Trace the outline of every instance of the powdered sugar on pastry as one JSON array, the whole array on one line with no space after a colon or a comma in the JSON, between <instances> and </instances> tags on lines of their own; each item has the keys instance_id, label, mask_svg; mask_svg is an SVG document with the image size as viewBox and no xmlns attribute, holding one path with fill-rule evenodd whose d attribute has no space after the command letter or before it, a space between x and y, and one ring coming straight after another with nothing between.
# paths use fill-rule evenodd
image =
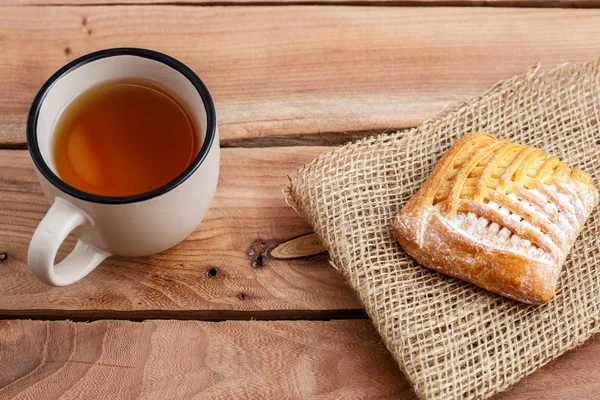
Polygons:
<instances>
[{"instance_id":1,"label":"powdered sugar on pastry","mask_svg":"<svg viewBox=\"0 0 600 400\"><path fill-rule=\"evenodd\" d=\"M462 232L470 237L474 241L492 247L503 250L510 251L520 254L524 254L533 259L537 259L549 262L553 261L551 256L546 252L532 244L530 240L521 237L515 234L506 228L502 227L498 224L490 221L483 217L479 217L476 224L468 226L468 221L477 218L474 213L469 213L459 212L455 221L448 221L455 226L457 230ZM476 229L472 229L475 225Z\"/></svg>"},{"instance_id":2,"label":"powdered sugar on pastry","mask_svg":"<svg viewBox=\"0 0 600 400\"><path fill-rule=\"evenodd\" d=\"M498 139L487 133L475 133L464 137L456 143L440 161L424 185L399 213L393 224L394 232L405 250L423 265L444 273L464 279L492 291L524 302L543 303L552 297L559 272L573 244L599 198L597 189L591 184L589 175L576 168L572 169L555 157L549 157L541 150Z\"/></svg>"}]
</instances>

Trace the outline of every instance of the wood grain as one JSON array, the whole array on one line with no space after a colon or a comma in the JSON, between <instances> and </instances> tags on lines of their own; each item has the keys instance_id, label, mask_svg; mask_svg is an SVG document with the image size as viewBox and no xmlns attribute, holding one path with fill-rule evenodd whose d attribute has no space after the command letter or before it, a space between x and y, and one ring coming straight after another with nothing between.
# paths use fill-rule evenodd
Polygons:
<instances>
[{"instance_id":1,"label":"wood grain","mask_svg":"<svg viewBox=\"0 0 600 400\"><path fill-rule=\"evenodd\" d=\"M122 321L98 321L90 324L63 322L4 321L0 323L0 397L4 399L71 398L217 399L264 398L274 399L293 398L410 398L404 395L411 392L407 381L401 377L397 367L368 321L299 322L271 322L251 321L239 322L149 321L141 323Z\"/></svg>"},{"instance_id":2,"label":"wood grain","mask_svg":"<svg viewBox=\"0 0 600 400\"><path fill-rule=\"evenodd\" d=\"M22 150L0 150L0 253L7 253L7 259L0 264L0 316L71 318L191 318L214 319L237 318L328 318L346 316L362 316L362 309L340 275L328 265L326 255L296 260L275 260L267 252L279 243L311 232L311 227L286 204L281 190L287 175L329 148L309 147L259 149L223 149L220 180L215 199L206 218L189 238L175 248L155 256L130 259L111 257L82 281L71 286L59 288L44 285L33 276L26 265L27 248L34 230L49 207L38 183L28 153ZM59 254L64 258L66 249Z\"/></svg>"},{"instance_id":3,"label":"wood grain","mask_svg":"<svg viewBox=\"0 0 600 400\"><path fill-rule=\"evenodd\" d=\"M239 321L235 322L147 321L140 323L107 320L89 323L26 321L0 321L0 359L4 368L0 369L0 397L17 399L34 398L97 398L101 397L158 399L175 398L294 398L415 399L414 394L368 321ZM600 364L596 361L600 350L600 335L579 348L567 353L494 399L597 399L600 395Z\"/></svg>"},{"instance_id":4,"label":"wood grain","mask_svg":"<svg viewBox=\"0 0 600 400\"><path fill-rule=\"evenodd\" d=\"M268 255L275 259L294 259L303 257L312 256L327 252L327 250L323 245L318 237L315 233L308 234L298 237L279 244L271 249L266 255Z\"/></svg>"},{"instance_id":5,"label":"wood grain","mask_svg":"<svg viewBox=\"0 0 600 400\"><path fill-rule=\"evenodd\" d=\"M26 112L37 90L56 69L73 58L97 49L126 45L146 47L169 53L192 67L207 84L214 97L223 140L306 134L328 135L343 132L380 132L415 126L444 107L476 95L499 80L520 73L539 60L546 66L593 59L600 54L600 10L424 7L326 7L320 6L256 7L131 6L23 7L2 7L0 14L0 143L7 145L23 145Z\"/></svg>"},{"instance_id":6,"label":"wood grain","mask_svg":"<svg viewBox=\"0 0 600 400\"><path fill-rule=\"evenodd\" d=\"M0 0L0 6L5 5L84 5L88 4L101 5L134 4L144 5L153 4L183 4L206 5L275 5L300 4L347 5L351 4L368 5L413 6L456 6L519 7L592 8L600 7L600 1L596 0L176 0L59 0Z\"/></svg>"}]
</instances>

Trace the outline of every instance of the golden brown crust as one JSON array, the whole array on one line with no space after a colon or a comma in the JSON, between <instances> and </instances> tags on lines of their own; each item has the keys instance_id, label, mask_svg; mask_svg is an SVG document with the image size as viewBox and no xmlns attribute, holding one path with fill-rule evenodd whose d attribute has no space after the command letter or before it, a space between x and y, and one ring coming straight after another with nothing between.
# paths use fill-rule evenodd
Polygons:
<instances>
[{"instance_id":1,"label":"golden brown crust","mask_svg":"<svg viewBox=\"0 0 600 400\"><path fill-rule=\"evenodd\" d=\"M541 150L497 139L492 134L479 132L465 136L455 143L443 157L422 187L409 201L396 217L392 225L395 235L405 251L423 265L443 273L463 279L491 291L526 303L539 304L547 302L552 298L561 267L576 238L599 199L598 190L591 184L589 175L576 168L572 169L555 157L549 157Z\"/></svg>"}]
</instances>

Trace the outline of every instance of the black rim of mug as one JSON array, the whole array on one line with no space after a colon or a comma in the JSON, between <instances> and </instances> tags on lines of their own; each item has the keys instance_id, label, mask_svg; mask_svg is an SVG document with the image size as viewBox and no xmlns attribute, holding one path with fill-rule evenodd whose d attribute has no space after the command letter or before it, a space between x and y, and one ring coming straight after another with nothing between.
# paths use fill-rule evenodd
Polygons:
<instances>
[{"instance_id":1,"label":"black rim of mug","mask_svg":"<svg viewBox=\"0 0 600 400\"><path fill-rule=\"evenodd\" d=\"M47 180L64 193L79 199L91 202L106 204L126 204L148 200L166 193L175 188L189 178L200 166L210 151L215 137L216 129L216 116L213 102L208 90L202 81L191 69L181 62L165 54L151 50L139 48L111 48L87 54L72 61L61 68L48 79L39 91L33 102L28 115L26 127L26 133L28 148L35 166ZM61 180L48 166L43 158L39 149L37 137L37 124L41 106L47 94L57 80L78 68L91 62L104 58L127 55L150 59L160 62L174 69L186 77L196 89L202 99L206 113L206 132L204 140L198 154L189 166L173 180L162 186L153 190L135 195L114 197L91 194L77 189Z\"/></svg>"}]
</instances>

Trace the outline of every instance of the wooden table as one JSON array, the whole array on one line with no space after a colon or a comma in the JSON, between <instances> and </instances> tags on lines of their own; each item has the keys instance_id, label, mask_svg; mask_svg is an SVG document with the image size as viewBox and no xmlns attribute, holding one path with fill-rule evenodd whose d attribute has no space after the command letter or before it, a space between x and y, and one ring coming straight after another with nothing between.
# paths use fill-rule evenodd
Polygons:
<instances>
[{"instance_id":1,"label":"wooden table","mask_svg":"<svg viewBox=\"0 0 600 400\"><path fill-rule=\"evenodd\" d=\"M517 74L538 61L545 65L591 60L600 53L600 1L341 0L270 0L266 2L249 0L0 0L0 319L0 398L232 398L415 398L342 277L331 268L309 235L311 227L284 202L281 189L289 174L319 154L353 138L414 127L447 105L474 96L499 80ZM56 69L73 58L100 48L135 45L163 51L185 62L206 82L215 100L222 139L222 171L217 195L205 221L187 240L167 252L144 258L111 258L84 280L66 288L49 288L35 279L26 266L26 252L32 233L49 206L40 189L26 147L24 129L27 110L37 90ZM600 337L596 337L525 379L497 399L600 399ZM60 253L64 257L72 241Z\"/></svg>"}]
</instances>

